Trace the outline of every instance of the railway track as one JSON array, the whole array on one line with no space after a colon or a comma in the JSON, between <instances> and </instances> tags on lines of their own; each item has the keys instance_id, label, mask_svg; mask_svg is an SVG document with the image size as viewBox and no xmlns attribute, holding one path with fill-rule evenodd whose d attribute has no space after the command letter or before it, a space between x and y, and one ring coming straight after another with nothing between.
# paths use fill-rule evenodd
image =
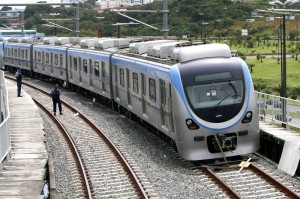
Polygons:
<instances>
[{"instance_id":1,"label":"railway track","mask_svg":"<svg viewBox=\"0 0 300 199\"><path fill-rule=\"evenodd\" d=\"M82 114L73 107L62 101L63 107L63 115L56 116L54 121L60 130L65 132L65 138L68 138L68 145L71 149L74 156L80 177L79 179L82 183L82 188L84 191L84 198L149 198L150 193L146 192L145 188L139 178L134 171L136 165L131 166L126 159L113 143L91 122ZM43 97L39 97L39 99L35 99L36 103L43 107L43 103L47 102L47 105L43 109L48 112L47 114L53 118L52 113L52 103L50 103L50 98L48 93L29 84L23 83L24 85L39 92L43 93Z\"/></svg>"},{"instance_id":2,"label":"railway track","mask_svg":"<svg viewBox=\"0 0 300 199\"><path fill-rule=\"evenodd\" d=\"M197 169L199 169L209 178L216 184L226 193L228 197L233 198L286 198L299 199L300 197L298 194L277 180L273 176L262 169L254 163L243 162L241 165L228 165L220 167L218 166L197 166Z\"/></svg>"}]
</instances>

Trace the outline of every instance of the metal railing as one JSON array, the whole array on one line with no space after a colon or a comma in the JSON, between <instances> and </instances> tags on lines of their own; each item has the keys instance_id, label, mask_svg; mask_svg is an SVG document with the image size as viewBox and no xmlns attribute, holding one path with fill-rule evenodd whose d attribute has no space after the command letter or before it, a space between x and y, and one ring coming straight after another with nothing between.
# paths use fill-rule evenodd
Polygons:
<instances>
[{"instance_id":1,"label":"metal railing","mask_svg":"<svg viewBox=\"0 0 300 199\"><path fill-rule=\"evenodd\" d=\"M294 100L264 93L256 91L256 97L258 109L258 114L263 121L269 122L273 124L286 124L284 125L287 129L291 126L298 128L300 128L300 101L298 100ZM282 109L286 104L286 118L282 117Z\"/></svg>"},{"instance_id":2,"label":"metal railing","mask_svg":"<svg viewBox=\"0 0 300 199\"><path fill-rule=\"evenodd\" d=\"M9 153L11 149L11 145L10 126L10 114L8 100L8 92L4 77L4 72L0 70L0 171L2 170L3 166L3 162L6 157Z\"/></svg>"}]
</instances>

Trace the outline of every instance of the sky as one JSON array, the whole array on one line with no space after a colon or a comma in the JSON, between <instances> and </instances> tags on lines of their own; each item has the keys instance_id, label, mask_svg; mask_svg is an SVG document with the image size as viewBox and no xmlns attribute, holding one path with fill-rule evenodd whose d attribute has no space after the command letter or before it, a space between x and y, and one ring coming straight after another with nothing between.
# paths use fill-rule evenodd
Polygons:
<instances>
[{"instance_id":1,"label":"sky","mask_svg":"<svg viewBox=\"0 0 300 199\"><path fill-rule=\"evenodd\" d=\"M21 4L26 3L36 3L38 1L47 1L47 3L59 3L62 1L60 0L0 0L0 4L19 4L23 3ZM25 6L15 6L12 8L17 8L22 9L20 8L25 8ZM2 7L4 6L0 6L0 10Z\"/></svg>"}]
</instances>

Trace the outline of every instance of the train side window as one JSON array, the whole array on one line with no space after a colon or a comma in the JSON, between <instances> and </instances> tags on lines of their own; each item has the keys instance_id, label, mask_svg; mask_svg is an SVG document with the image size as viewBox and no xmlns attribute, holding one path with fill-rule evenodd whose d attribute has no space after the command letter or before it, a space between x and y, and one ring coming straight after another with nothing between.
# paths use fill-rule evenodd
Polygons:
<instances>
[{"instance_id":1,"label":"train side window","mask_svg":"<svg viewBox=\"0 0 300 199\"><path fill-rule=\"evenodd\" d=\"M24 59L25 57L24 49L22 49L21 52L21 59Z\"/></svg>"},{"instance_id":2,"label":"train side window","mask_svg":"<svg viewBox=\"0 0 300 199\"><path fill-rule=\"evenodd\" d=\"M120 68L119 70L120 74L120 85L123 87L125 87L124 72L124 69Z\"/></svg>"},{"instance_id":3,"label":"train side window","mask_svg":"<svg viewBox=\"0 0 300 199\"><path fill-rule=\"evenodd\" d=\"M38 52L38 62L41 62L41 52Z\"/></svg>"},{"instance_id":4,"label":"train side window","mask_svg":"<svg viewBox=\"0 0 300 199\"><path fill-rule=\"evenodd\" d=\"M50 64L53 65L53 53L51 51L50 56Z\"/></svg>"},{"instance_id":5,"label":"train side window","mask_svg":"<svg viewBox=\"0 0 300 199\"><path fill-rule=\"evenodd\" d=\"M49 63L49 53L47 51L46 56L46 61L44 62Z\"/></svg>"},{"instance_id":6,"label":"train side window","mask_svg":"<svg viewBox=\"0 0 300 199\"><path fill-rule=\"evenodd\" d=\"M133 77L132 75L133 81L133 89L134 93L138 94L139 93L139 89L138 85L139 87L138 82L138 74L133 72Z\"/></svg>"},{"instance_id":7,"label":"train side window","mask_svg":"<svg viewBox=\"0 0 300 199\"><path fill-rule=\"evenodd\" d=\"M77 71L77 58L75 57L74 56L73 61L74 70Z\"/></svg>"},{"instance_id":8,"label":"train side window","mask_svg":"<svg viewBox=\"0 0 300 199\"><path fill-rule=\"evenodd\" d=\"M84 71L87 75L87 59L83 59L83 73Z\"/></svg>"},{"instance_id":9,"label":"train side window","mask_svg":"<svg viewBox=\"0 0 300 199\"><path fill-rule=\"evenodd\" d=\"M54 54L54 65L58 65L58 54Z\"/></svg>"},{"instance_id":10,"label":"train side window","mask_svg":"<svg viewBox=\"0 0 300 199\"><path fill-rule=\"evenodd\" d=\"M95 62L94 65L94 70L95 76L99 77L99 62Z\"/></svg>"},{"instance_id":11,"label":"train side window","mask_svg":"<svg viewBox=\"0 0 300 199\"><path fill-rule=\"evenodd\" d=\"M28 50L26 48L25 53L25 59L29 59L28 54Z\"/></svg>"},{"instance_id":12,"label":"train side window","mask_svg":"<svg viewBox=\"0 0 300 199\"><path fill-rule=\"evenodd\" d=\"M151 101L156 102L156 84L155 79L149 78L149 96Z\"/></svg>"},{"instance_id":13,"label":"train side window","mask_svg":"<svg viewBox=\"0 0 300 199\"><path fill-rule=\"evenodd\" d=\"M60 66L64 66L64 65L63 62L64 64L63 59L63 54L62 53L58 54L60 55Z\"/></svg>"}]
</instances>

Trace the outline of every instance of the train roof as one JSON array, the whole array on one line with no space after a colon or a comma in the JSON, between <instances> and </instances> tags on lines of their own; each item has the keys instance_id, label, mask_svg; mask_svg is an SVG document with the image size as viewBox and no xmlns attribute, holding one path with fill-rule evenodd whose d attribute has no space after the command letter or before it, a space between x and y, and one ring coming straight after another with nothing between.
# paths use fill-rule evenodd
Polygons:
<instances>
[{"instance_id":1,"label":"train roof","mask_svg":"<svg viewBox=\"0 0 300 199\"><path fill-rule=\"evenodd\" d=\"M144 41L143 39L123 38L89 38L67 37L46 37L39 40L30 38L19 38L10 39L9 42L36 43L34 44L68 47L102 51L114 52L128 56L169 65L177 63L182 63L198 59L211 58L229 58L232 56L229 46L225 44L206 44L202 42L192 42L169 40L160 40Z\"/></svg>"}]
</instances>

